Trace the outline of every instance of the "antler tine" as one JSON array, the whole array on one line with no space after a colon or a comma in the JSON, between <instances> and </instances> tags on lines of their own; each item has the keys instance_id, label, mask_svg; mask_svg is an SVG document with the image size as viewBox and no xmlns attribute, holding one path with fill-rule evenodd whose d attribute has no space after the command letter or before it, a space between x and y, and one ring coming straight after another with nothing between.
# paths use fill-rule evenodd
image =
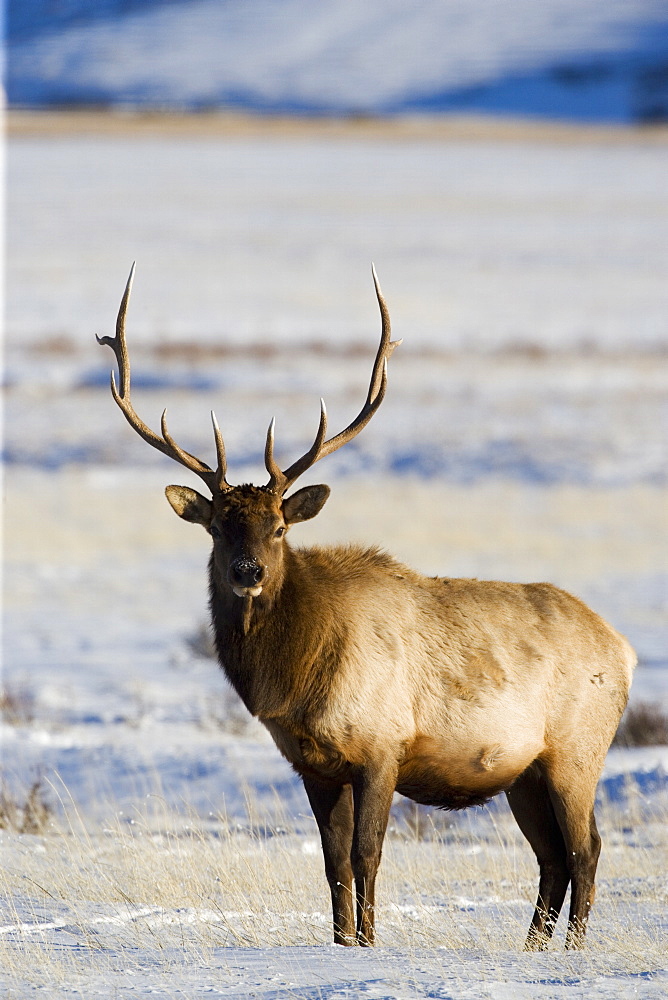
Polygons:
<instances>
[{"instance_id":1,"label":"antler tine","mask_svg":"<svg viewBox=\"0 0 668 1000\"><path fill-rule=\"evenodd\" d=\"M383 376L386 376L386 363L396 347L402 343L402 339L392 342L390 341L391 331L391 324L388 307L383 296L375 266L372 262L372 277L381 315L381 338L372 373L367 402L374 401L378 393Z\"/></svg>"},{"instance_id":2,"label":"antler tine","mask_svg":"<svg viewBox=\"0 0 668 1000\"><path fill-rule=\"evenodd\" d=\"M117 387L115 375L112 369L110 382L112 395L131 427L151 446L183 465L202 479L213 493L218 489L229 488L225 482L224 447L219 429L216 435L216 442L219 464L218 471L214 472L206 463L180 448L168 432L166 422L166 411L163 412L161 420L162 437L149 428L137 414L131 402L130 391L130 364L125 335L125 319L135 271L135 264L133 262L118 312L115 337L104 336L96 338L99 344L110 347L114 353L118 365L120 389Z\"/></svg>"},{"instance_id":3,"label":"antler tine","mask_svg":"<svg viewBox=\"0 0 668 1000\"><path fill-rule=\"evenodd\" d=\"M270 474L270 481L266 488L282 494L310 467L320 459L332 453L354 438L368 423L383 401L387 386L387 363L395 348L401 344L402 340L390 341L391 327L389 311L381 291L375 268L372 263L372 274L381 316L381 337L373 368L366 400L358 415L343 431L326 441L325 437L327 422L324 400L321 400L321 417L319 429L311 449L284 472L279 469L273 458L273 434L274 422L270 425L265 453L265 463Z\"/></svg>"},{"instance_id":4,"label":"antler tine","mask_svg":"<svg viewBox=\"0 0 668 1000\"><path fill-rule=\"evenodd\" d=\"M111 372L111 388L115 399L121 405L117 396L121 401L129 397L130 366L125 337L125 319L137 262L133 262L130 271L117 316L115 337L104 336L100 337L96 335L97 344L111 347L115 355L119 369L120 385L120 395L116 388L114 372Z\"/></svg>"},{"instance_id":5,"label":"antler tine","mask_svg":"<svg viewBox=\"0 0 668 1000\"><path fill-rule=\"evenodd\" d=\"M229 487L224 478L224 468L221 481L220 472L220 461L217 473L213 471L210 467L194 456L180 447L168 431L166 419L166 407L161 416L161 427L162 437L167 448L161 450L170 457L179 462L202 478L213 494L218 489L225 489Z\"/></svg>"},{"instance_id":6,"label":"antler tine","mask_svg":"<svg viewBox=\"0 0 668 1000\"><path fill-rule=\"evenodd\" d=\"M309 468L321 457L321 452L327 429L327 414L324 399L320 398L321 407L319 427L313 443L308 452L290 466L284 473L279 471L281 479L278 491L282 494ZM272 422L272 449L273 447L273 420ZM270 481L269 489L275 490Z\"/></svg>"},{"instance_id":7,"label":"antler tine","mask_svg":"<svg viewBox=\"0 0 668 1000\"><path fill-rule=\"evenodd\" d=\"M275 418L272 417L267 433L264 458L265 462L265 466L270 475L270 479L265 488L271 492L275 492L280 494L287 489L286 478L275 460L273 452L274 442Z\"/></svg>"},{"instance_id":8,"label":"antler tine","mask_svg":"<svg viewBox=\"0 0 668 1000\"><path fill-rule=\"evenodd\" d=\"M381 337L372 372L367 398L358 416L341 432L325 443L318 458L329 455L355 437L366 426L382 403L387 387L387 363L396 347L401 345L402 339L391 341L391 322L388 308L382 293L375 268L372 263L372 274L381 316Z\"/></svg>"},{"instance_id":9,"label":"antler tine","mask_svg":"<svg viewBox=\"0 0 668 1000\"><path fill-rule=\"evenodd\" d=\"M213 409L211 415L217 454L216 485L221 492L231 488L226 479L227 465L224 441Z\"/></svg>"}]
</instances>

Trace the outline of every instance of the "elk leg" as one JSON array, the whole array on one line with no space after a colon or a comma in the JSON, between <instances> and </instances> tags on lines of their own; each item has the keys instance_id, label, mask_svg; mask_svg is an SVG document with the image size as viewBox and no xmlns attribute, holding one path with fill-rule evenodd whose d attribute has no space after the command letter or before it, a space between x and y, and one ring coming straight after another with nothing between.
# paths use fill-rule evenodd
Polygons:
<instances>
[{"instance_id":1,"label":"elk leg","mask_svg":"<svg viewBox=\"0 0 668 1000\"><path fill-rule=\"evenodd\" d=\"M550 797L547 784L535 763L520 776L506 794L511 809L519 827L533 849L539 865L540 877L537 902L525 944L525 950L545 950L553 932L563 903L570 879L564 840Z\"/></svg>"},{"instance_id":2,"label":"elk leg","mask_svg":"<svg viewBox=\"0 0 668 1000\"><path fill-rule=\"evenodd\" d=\"M595 897L595 877L601 846L601 842L592 808L589 819L590 832L585 847L572 852L572 875L571 900L566 945L566 949L578 949L583 948L587 922Z\"/></svg>"},{"instance_id":3,"label":"elk leg","mask_svg":"<svg viewBox=\"0 0 668 1000\"><path fill-rule=\"evenodd\" d=\"M563 836L566 848L566 856L571 882L571 896L566 944L566 949L578 949L583 947L587 921L595 894L595 876L601 845L601 840L597 830L594 814L594 804L596 781L592 784L590 771L589 776L580 772L572 773L572 769L552 767L546 774L552 802ZM594 770L594 776L598 778L598 770Z\"/></svg>"},{"instance_id":4,"label":"elk leg","mask_svg":"<svg viewBox=\"0 0 668 1000\"><path fill-rule=\"evenodd\" d=\"M397 767L395 762L382 762L359 769L353 779L353 793L355 817L351 859L355 880L357 911L357 942L362 946L372 946L375 941L375 880L380 862L383 842L396 783Z\"/></svg>"},{"instance_id":5,"label":"elk leg","mask_svg":"<svg viewBox=\"0 0 668 1000\"><path fill-rule=\"evenodd\" d=\"M334 943L344 945L356 945L353 900L353 874L351 864L351 853L353 837L353 802L350 784L339 786L320 782L313 778L303 776L303 783L320 832L326 876L330 889L332 904L334 932Z\"/></svg>"}]
</instances>

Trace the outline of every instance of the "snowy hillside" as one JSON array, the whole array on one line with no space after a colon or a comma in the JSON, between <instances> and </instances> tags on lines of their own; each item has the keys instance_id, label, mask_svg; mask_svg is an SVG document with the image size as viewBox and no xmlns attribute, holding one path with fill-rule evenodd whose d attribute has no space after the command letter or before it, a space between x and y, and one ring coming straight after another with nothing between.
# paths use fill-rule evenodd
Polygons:
<instances>
[{"instance_id":1,"label":"snowy hillside","mask_svg":"<svg viewBox=\"0 0 668 1000\"><path fill-rule=\"evenodd\" d=\"M367 114L448 110L548 116L593 121L644 122L668 119L668 8L659 0L549 0L509 0L502 4L475 4L465 0L423 0L409 5L398 0L377 0L369 4L352 4L345 0L268 0L190 0L186 2L101 0L52 5L40 0L9 4L9 101L16 105L100 104L191 108L232 107L261 110L337 114Z\"/></svg>"}]
</instances>

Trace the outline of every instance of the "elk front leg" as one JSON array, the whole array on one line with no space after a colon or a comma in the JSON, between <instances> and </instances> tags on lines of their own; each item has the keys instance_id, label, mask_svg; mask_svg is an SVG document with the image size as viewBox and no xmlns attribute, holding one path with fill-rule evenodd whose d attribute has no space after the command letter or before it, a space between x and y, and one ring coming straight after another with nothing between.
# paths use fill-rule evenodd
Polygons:
<instances>
[{"instance_id":1,"label":"elk front leg","mask_svg":"<svg viewBox=\"0 0 668 1000\"><path fill-rule=\"evenodd\" d=\"M357 943L363 946L372 946L375 941L375 881L381 857L383 840L385 835L393 794L396 786L397 770L396 761L389 763L376 763L358 770L353 779L353 793L355 817L351 860L355 880L357 911Z\"/></svg>"},{"instance_id":2,"label":"elk front leg","mask_svg":"<svg viewBox=\"0 0 668 1000\"><path fill-rule=\"evenodd\" d=\"M350 785L338 786L318 781L310 777L303 777L303 783L320 832L326 875L331 894L334 931L334 943L342 945L352 945L356 944L353 900L353 874L351 864L351 854L353 839L353 799Z\"/></svg>"}]
</instances>

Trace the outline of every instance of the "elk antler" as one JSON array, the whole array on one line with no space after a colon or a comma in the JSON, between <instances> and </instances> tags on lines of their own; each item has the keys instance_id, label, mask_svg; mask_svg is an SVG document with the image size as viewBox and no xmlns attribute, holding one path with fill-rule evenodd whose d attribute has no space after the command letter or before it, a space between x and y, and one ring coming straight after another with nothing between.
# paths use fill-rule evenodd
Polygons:
<instances>
[{"instance_id":1,"label":"elk antler","mask_svg":"<svg viewBox=\"0 0 668 1000\"><path fill-rule=\"evenodd\" d=\"M166 421L166 410L162 413L161 422L162 436L158 435L147 426L136 413L132 405L130 395L130 365L125 336L125 318L135 271L135 263L133 263L119 309L116 324L116 334L114 338L106 336L96 338L99 344L111 347L116 357L119 370L120 390L117 388L115 374L111 371L111 391L114 399L133 429L149 444L167 456L177 461L200 477L213 493L229 490L230 486L226 481L226 462L224 442L213 411L211 414L216 445L218 466L215 472L204 462L182 449L169 434Z\"/></svg>"},{"instance_id":2,"label":"elk antler","mask_svg":"<svg viewBox=\"0 0 668 1000\"><path fill-rule=\"evenodd\" d=\"M395 348L401 344L402 340L390 341L391 329L389 312L381 291L375 268L372 264L372 273L382 321L381 338L373 369L366 401L356 418L343 431L326 441L327 416L324 402L321 398L321 412L319 428L312 446L304 455L284 471L280 470L273 456L274 434L274 419L270 425L267 435L265 451L265 464L270 477L265 489L282 496L304 472L322 458L330 454L354 438L368 423L384 399L387 386L387 362Z\"/></svg>"}]
</instances>

